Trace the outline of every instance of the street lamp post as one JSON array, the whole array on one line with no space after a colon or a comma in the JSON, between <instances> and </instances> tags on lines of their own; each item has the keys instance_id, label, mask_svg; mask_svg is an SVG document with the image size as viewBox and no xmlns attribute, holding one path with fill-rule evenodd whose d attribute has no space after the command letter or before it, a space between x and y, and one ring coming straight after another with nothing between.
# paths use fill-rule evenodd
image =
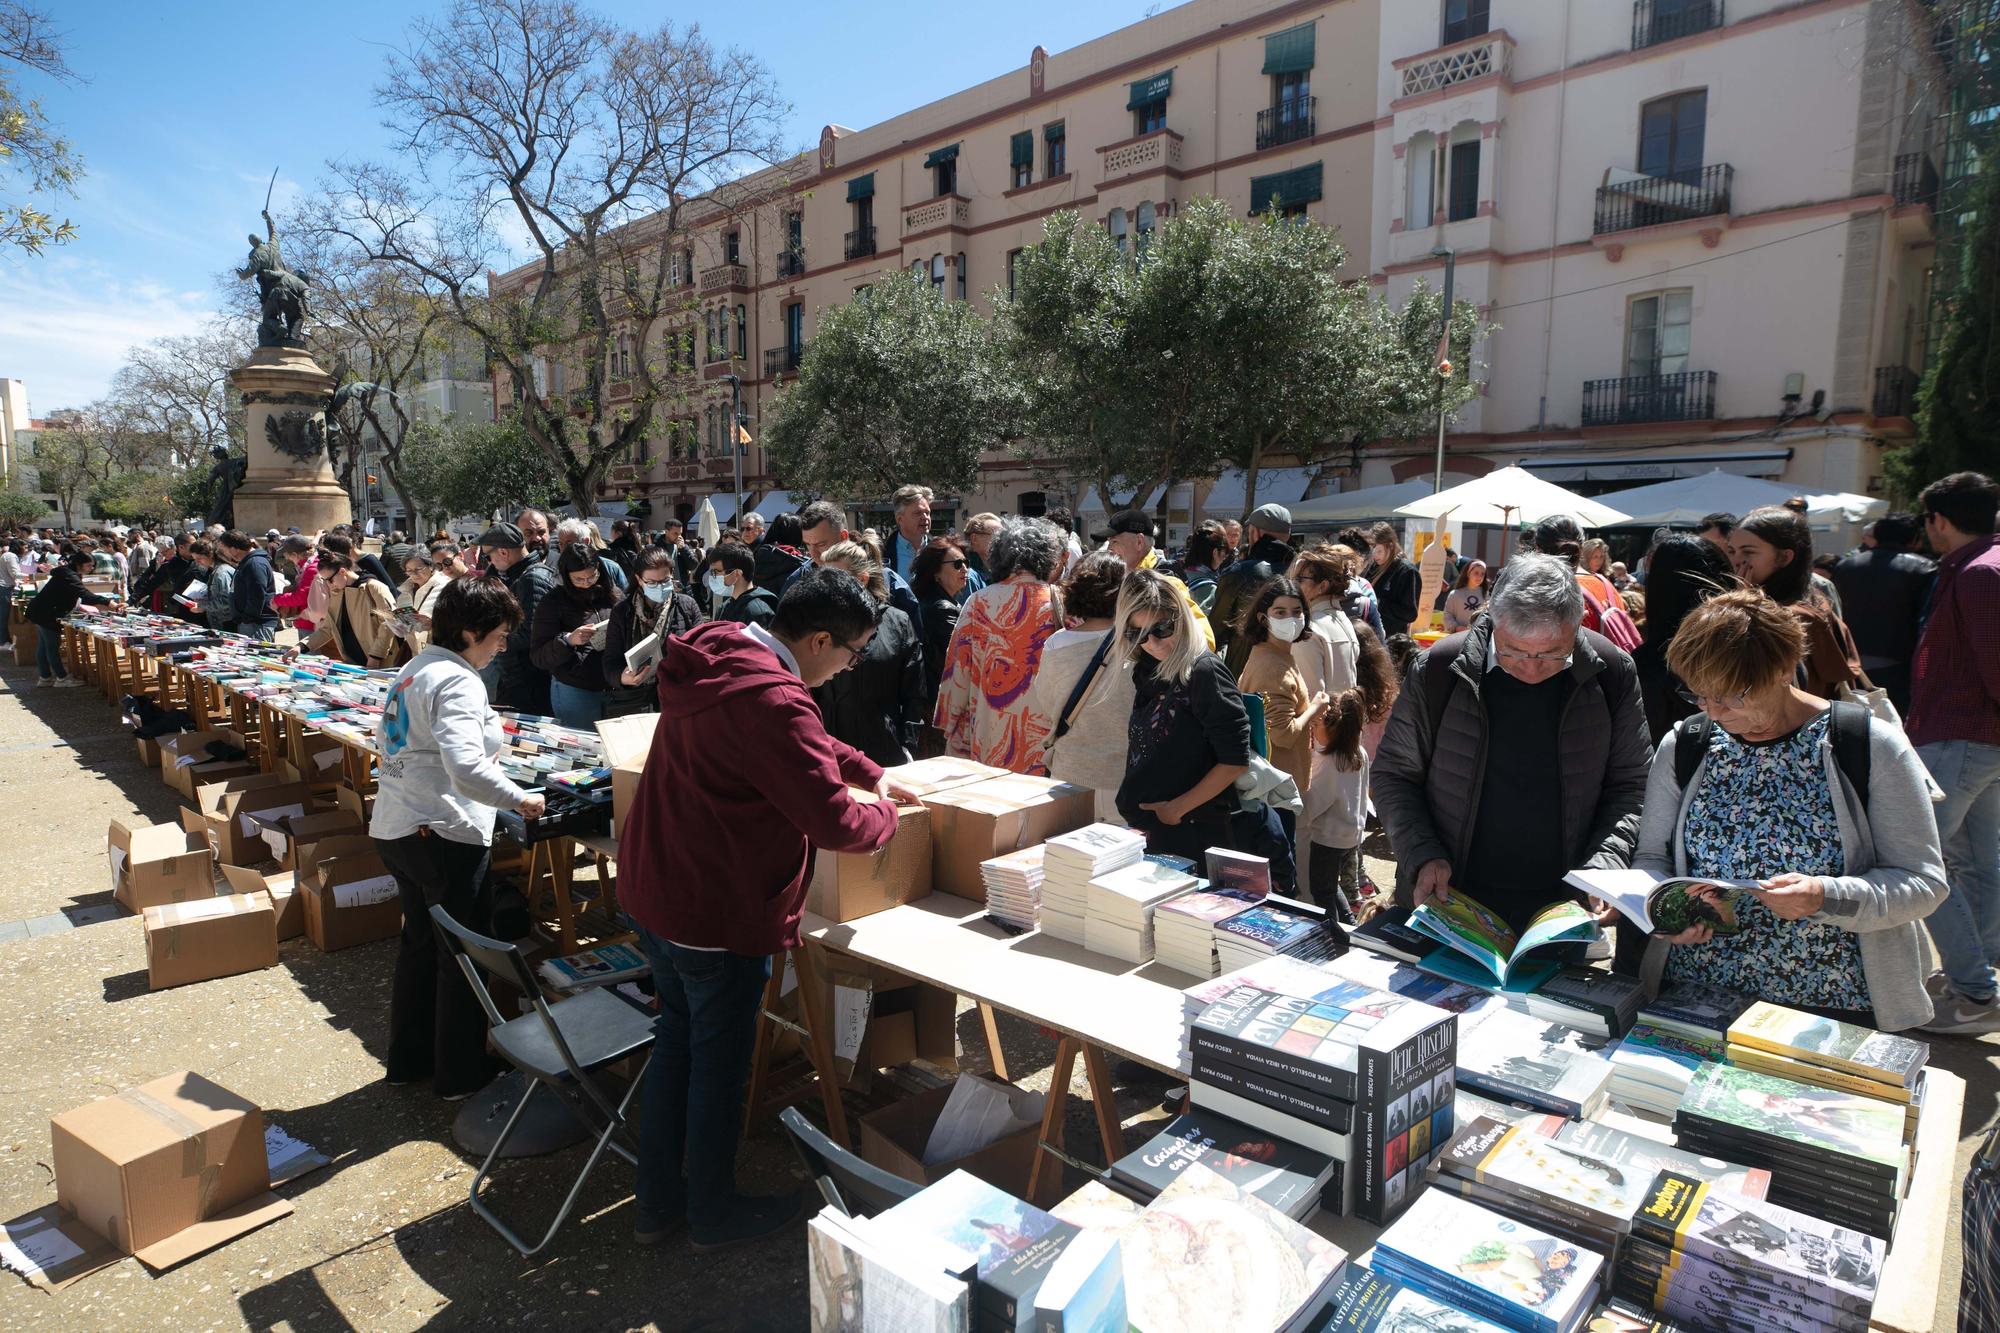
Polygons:
<instances>
[{"instance_id":1,"label":"street lamp post","mask_svg":"<svg viewBox=\"0 0 2000 1333\"><path fill-rule=\"evenodd\" d=\"M1444 387L1451 374L1449 335L1452 313L1455 270L1455 252L1441 244L1431 252L1432 256L1443 260L1444 268L1440 335L1434 367L1437 375L1436 395L1437 433L1434 475L1434 494L1442 491L1445 460L1446 417L1443 402Z\"/></svg>"},{"instance_id":2,"label":"street lamp post","mask_svg":"<svg viewBox=\"0 0 2000 1333\"><path fill-rule=\"evenodd\" d=\"M720 377L731 386L732 402L728 435L731 459L735 509L733 521L741 525L743 509L741 422L740 395L741 384L739 375L732 373Z\"/></svg>"}]
</instances>

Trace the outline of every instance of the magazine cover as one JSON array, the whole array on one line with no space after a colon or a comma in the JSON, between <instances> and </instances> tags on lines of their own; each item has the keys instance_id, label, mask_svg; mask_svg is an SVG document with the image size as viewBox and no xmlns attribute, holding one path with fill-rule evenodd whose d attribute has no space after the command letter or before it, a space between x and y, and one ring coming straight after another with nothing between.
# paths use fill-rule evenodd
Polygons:
<instances>
[{"instance_id":1,"label":"magazine cover","mask_svg":"<svg viewBox=\"0 0 2000 1333\"><path fill-rule=\"evenodd\" d=\"M1514 1328L1567 1329L1580 1317L1578 1310L1594 1296L1603 1259L1597 1254L1441 1190L1427 1190L1378 1240L1375 1266L1379 1272L1384 1255L1391 1257L1393 1277L1406 1273L1432 1294L1451 1301L1453 1293L1466 1294Z\"/></svg>"},{"instance_id":2,"label":"magazine cover","mask_svg":"<svg viewBox=\"0 0 2000 1333\"><path fill-rule=\"evenodd\" d=\"M1907 1158L1903 1144L1904 1108L1870 1097L1806 1084L1724 1064L1698 1068L1682 1101L1681 1113L1749 1132L1798 1144L1820 1153L1877 1165L1878 1173L1899 1175Z\"/></svg>"},{"instance_id":3,"label":"magazine cover","mask_svg":"<svg viewBox=\"0 0 2000 1333\"><path fill-rule=\"evenodd\" d=\"M1844 1071L1908 1088L1929 1060L1928 1043L1826 1018L1758 1000L1727 1029L1729 1041L1812 1064Z\"/></svg>"},{"instance_id":4,"label":"magazine cover","mask_svg":"<svg viewBox=\"0 0 2000 1333\"><path fill-rule=\"evenodd\" d=\"M1314 1333L1501 1333L1502 1326L1444 1304L1373 1271L1354 1264L1334 1295L1332 1319L1316 1328Z\"/></svg>"}]
</instances>

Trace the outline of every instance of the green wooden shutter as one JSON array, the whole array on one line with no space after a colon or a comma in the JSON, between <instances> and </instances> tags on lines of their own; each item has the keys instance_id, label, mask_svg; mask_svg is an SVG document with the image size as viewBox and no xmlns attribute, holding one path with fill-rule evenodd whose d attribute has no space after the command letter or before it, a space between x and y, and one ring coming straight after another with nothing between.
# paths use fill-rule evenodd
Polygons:
<instances>
[{"instance_id":1,"label":"green wooden shutter","mask_svg":"<svg viewBox=\"0 0 2000 1333\"><path fill-rule=\"evenodd\" d=\"M1253 216L1270 211L1274 204L1288 205L1321 201L1323 184L1323 163L1314 163L1289 171L1252 178L1250 212Z\"/></svg>"},{"instance_id":2,"label":"green wooden shutter","mask_svg":"<svg viewBox=\"0 0 2000 1333\"><path fill-rule=\"evenodd\" d=\"M1133 110L1164 99L1171 95L1173 74L1171 70L1131 84L1127 110Z\"/></svg>"},{"instance_id":3,"label":"green wooden shutter","mask_svg":"<svg viewBox=\"0 0 2000 1333\"><path fill-rule=\"evenodd\" d=\"M852 179L848 183L847 198L850 203L873 197L874 191L874 172Z\"/></svg>"},{"instance_id":4,"label":"green wooden shutter","mask_svg":"<svg viewBox=\"0 0 2000 1333\"><path fill-rule=\"evenodd\" d=\"M1267 76L1308 71L1315 66L1315 23L1309 22L1266 37L1265 61L1262 72Z\"/></svg>"},{"instance_id":5,"label":"green wooden shutter","mask_svg":"<svg viewBox=\"0 0 2000 1333\"><path fill-rule=\"evenodd\" d=\"M955 160L959 152L959 143L952 144L932 151L926 158L924 164L926 168L935 167L945 162Z\"/></svg>"},{"instance_id":6,"label":"green wooden shutter","mask_svg":"<svg viewBox=\"0 0 2000 1333\"><path fill-rule=\"evenodd\" d=\"M1022 131L1013 135L1011 139L1011 156L1010 165L1014 167L1032 166L1034 159L1034 136L1032 131Z\"/></svg>"},{"instance_id":7,"label":"green wooden shutter","mask_svg":"<svg viewBox=\"0 0 2000 1333\"><path fill-rule=\"evenodd\" d=\"M1063 141L1066 136L1066 122L1059 121L1045 126L1045 139L1051 143Z\"/></svg>"}]
</instances>

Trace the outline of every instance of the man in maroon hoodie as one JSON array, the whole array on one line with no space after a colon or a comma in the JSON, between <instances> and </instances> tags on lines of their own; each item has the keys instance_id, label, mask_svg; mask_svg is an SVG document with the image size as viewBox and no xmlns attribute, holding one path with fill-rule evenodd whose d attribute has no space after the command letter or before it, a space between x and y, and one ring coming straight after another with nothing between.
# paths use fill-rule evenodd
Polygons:
<instances>
[{"instance_id":1,"label":"man in maroon hoodie","mask_svg":"<svg viewBox=\"0 0 2000 1333\"><path fill-rule=\"evenodd\" d=\"M759 1238L789 1225L803 1210L803 1193L761 1199L736 1193L735 1154L758 1010L772 955L796 944L815 849L864 853L884 846L898 827L894 804L855 801L850 787L912 802L916 796L857 751L827 734L809 690L852 666L871 641L879 614L875 603L850 575L831 568L814 570L785 591L770 627L714 621L669 641L658 670L661 716L646 767L621 834L619 894L651 963L660 1002L655 1051L643 1089L636 1240L654 1244L684 1215L695 1250L711 1250Z\"/></svg>"}]
</instances>

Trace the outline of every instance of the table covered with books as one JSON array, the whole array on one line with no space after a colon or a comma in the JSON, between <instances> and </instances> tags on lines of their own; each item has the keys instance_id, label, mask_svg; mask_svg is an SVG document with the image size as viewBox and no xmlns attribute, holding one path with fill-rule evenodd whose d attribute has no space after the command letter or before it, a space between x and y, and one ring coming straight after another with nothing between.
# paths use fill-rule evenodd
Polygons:
<instances>
[{"instance_id":1,"label":"table covered with books","mask_svg":"<svg viewBox=\"0 0 2000 1333\"><path fill-rule=\"evenodd\" d=\"M1047 839L1040 873L988 861L989 904L941 893L838 923L808 916L805 935L819 948L932 984L1055 1031L1060 1044L1040 1139L1058 1150L1072 1059L1083 1058L1108 1162L1077 1162L1095 1177L1066 1197L1042 1161L1019 1199L957 1171L889 1214L861 1220L821 1216L809 1237L816 1317L834 1282L912 1283L943 1302L966 1296L970 1324L911 1319L898 1327L1010 1327L1021 1300L1067 1315L1037 1327L1109 1328L1107 1238L1122 1242L1122 1318L1136 1328L1529 1330L1714 1328L1733 1333L1925 1333L1933 1327L1965 1083L1928 1065L1926 1044L1695 986L1670 986L1651 998L1599 969L1562 965L1563 983L1527 995L1467 984L1464 956L1433 967L1434 940L1389 917L1338 956L1312 943L1311 907L1271 897L1218 902L1208 880L1149 862L1085 880L1080 930L1050 853L1100 836L1088 829ZM1128 1153L1103 1062L1116 1055L1189 1080L1181 1117ZM1253 936L1272 940L1270 915L1302 919L1301 947L1246 951L1224 923L1250 909L1265 914ZM1141 903L1139 962L1119 929L1131 902ZM1021 882L1035 889L1032 919L1021 921ZM1216 1246L1257 1255L1217 1267ZM915 1229L946 1249L906 1248ZM1222 939L1204 980L1197 962Z\"/></svg>"}]
</instances>

